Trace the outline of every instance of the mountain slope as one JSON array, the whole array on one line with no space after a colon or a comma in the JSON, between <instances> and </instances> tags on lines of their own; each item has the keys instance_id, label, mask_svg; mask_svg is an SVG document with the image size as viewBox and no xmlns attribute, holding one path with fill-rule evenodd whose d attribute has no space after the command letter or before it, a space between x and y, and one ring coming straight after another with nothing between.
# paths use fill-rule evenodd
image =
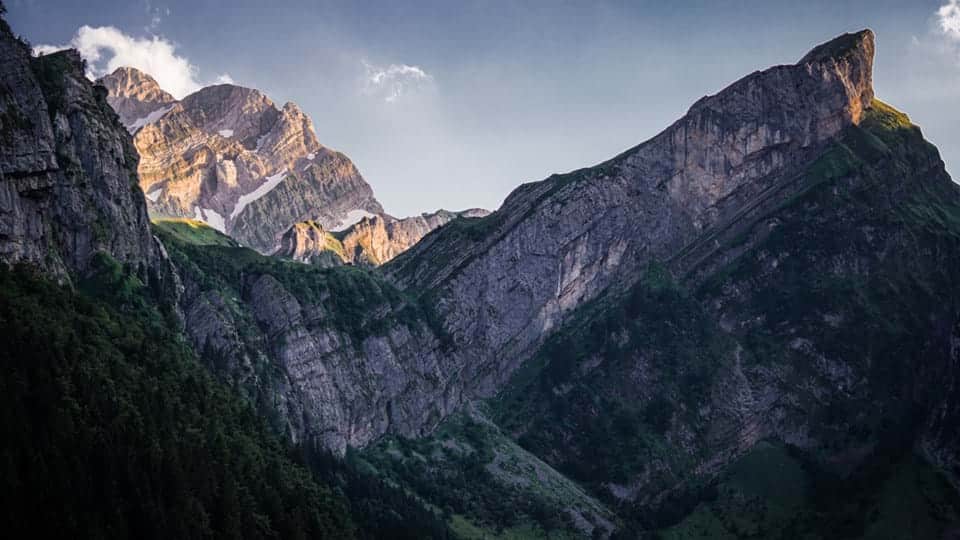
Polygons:
<instances>
[{"instance_id":1,"label":"mountain slope","mask_svg":"<svg viewBox=\"0 0 960 540\"><path fill-rule=\"evenodd\" d=\"M603 164L523 186L513 192L498 211L480 220L439 229L385 267L386 274L403 289L434 289L438 313L456 346L469 355L465 377L476 395L492 395L512 373L575 308L591 300L610 287L625 289L634 284L651 261L664 260L716 226L735 217L773 185L787 181L816 157L847 126L858 123L872 96L873 35L869 31L859 34L851 45L830 57L809 56L796 65L780 66L745 77L716 95L699 100L682 119L651 140Z\"/></svg>"},{"instance_id":2,"label":"mountain slope","mask_svg":"<svg viewBox=\"0 0 960 540\"><path fill-rule=\"evenodd\" d=\"M383 213L370 188L347 156L320 145L311 120L292 102L279 108L259 91L228 84L206 87L177 102L160 89L152 78L132 68L121 68L99 81L109 89L108 101L115 106L125 125L134 133L134 143L140 156L138 171L141 185L148 199L152 217L185 217L203 220L247 245L266 253L276 250L281 234L296 222L312 219L334 229L356 212Z\"/></svg>"},{"instance_id":3,"label":"mountain slope","mask_svg":"<svg viewBox=\"0 0 960 540\"><path fill-rule=\"evenodd\" d=\"M211 377L181 337L175 305L181 288L163 248L151 234L143 196L136 182L136 155L128 135L105 99L106 91L87 81L79 54L70 50L36 59L0 18L0 133L0 246L0 356L4 370L0 382L0 457L4 470L0 480L0 523L8 537L197 538L355 537L350 509L342 497L318 483L244 401Z\"/></svg>"},{"instance_id":4,"label":"mountain slope","mask_svg":"<svg viewBox=\"0 0 960 540\"><path fill-rule=\"evenodd\" d=\"M318 436L336 450L365 445L388 431L407 436L422 435L466 401L494 395L576 309L602 296L629 292L652 263L663 262L673 274L683 275L685 267L669 265L675 253L695 251L720 230L733 230L750 211L787 200L805 185L799 176L872 106L873 33L863 32L829 44L830 55L810 54L797 64L756 73L693 105L689 114L655 138L602 165L518 188L497 212L482 219L453 220L386 265L383 271L401 292L368 274L348 273L344 291L331 290L317 274L244 255L175 244L187 289L185 311L197 310L199 324L187 326L199 348L214 334L219 355L246 349L272 361L290 380L284 403L294 432ZM357 313L356 332L335 325L337 308ZM328 302L352 290L353 300L336 308ZM252 328L247 339L234 329ZM306 423L296 409L308 411Z\"/></svg>"},{"instance_id":5,"label":"mountain slope","mask_svg":"<svg viewBox=\"0 0 960 540\"><path fill-rule=\"evenodd\" d=\"M82 286L79 298L52 293L53 315L33 304L45 294L26 277L7 278L1 321L16 338L9 356L28 359L32 347L44 358L17 366L8 410L14 436L29 397L18 380L42 381L47 366L74 353L89 335L98 363L68 362L49 394L90 402L139 364L135 355L163 342L160 369L174 381L154 395L149 376L112 393L130 415L108 416L116 408L65 407L96 412L91 425L121 442L144 433L199 456L190 470L219 457L224 445L193 446L166 433L218 433L223 415L188 414L154 426L151 395L189 396L187 409L241 410L240 401L202 400L227 385L305 452L316 471L333 451L355 467L318 476L352 494L346 503L306 477L284 456L269 458L288 473L271 475L265 488L257 467L235 470L250 495L242 509L259 520L239 532L351 531L338 507L390 528L442 516L459 536L617 536L825 538L944 537L957 529L960 401L957 379L960 286L953 271L960 256L960 195L935 151L905 116L873 97L874 35L864 30L817 47L797 63L757 72L694 104L686 115L659 135L603 164L521 186L489 217L451 220L379 269L313 266L261 255L195 220L158 220L152 230L107 216L136 240L128 245L109 233L91 248L86 226L68 230L55 212L19 211L38 200L70 206L91 223L114 207L87 197L46 198L29 190L87 124L82 106L63 121L44 104L63 104L64 88L48 69L30 74L58 56L34 60L0 48L16 83L3 86L5 162L2 181L21 179L5 237L5 262L31 261ZM216 155L236 151L233 165L280 169L286 154L303 166L312 131L292 107L281 111L252 90L215 86L185 100L136 133L163 146L167 137L199 149L182 168L199 179L207 163L219 162L223 183L246 187L212 192L168 180L154 202L178 209L194 196L233 212L249 185ZM154 531L187 535L179 516L213 516L211 528L229 522L212 494ZM252 424L226 426L227 440L251 440L250 453L276 456L277 446ZM242 209L238 217L264 199L293 208L297 190L275 174L276 187ZM74 60L69 76L85 94L97 97ZM214 488L201 494L230 492L231 475L216 469ZM85 185L113 177L87 159ZM144 469L135 444L118 447L135 471ZM193 350L220 382L192 373ZM112 120L94 131L120 143L119 125ZM35 348L47 318L57 329L51 342ZM294 150L260 156L260 143ZM38 255L49 240L59 256L49 261ZM44 431L23 443L44 449ZM72 514L88 491L66 503ZM208 476L171 474L197 483ZM79 230L74 236L35 232ZM16 228L34 218L42 227Z\"/></svg>"},{"instance_id":6,"label":"mountain slope","mask_svg":"<svg viewBox=\"0 0 960 540\"><path fill-rule=\"evenodd\" d=\"M498 399L499 420L531 451L615 505L638 528L654 528L677 522L710 492L706 481L763 444L786 445L792 460L819 481L820 497L840 488L858 507L825 511L801 494L797 513L766 521L763 536L811 534L827 538L846 519L846 537L857 538L871 528L868 518L881 493L869 486L889 479L889 464L905 463L908 471L930 469L927 464L911 465L913 451L955 479L957 441L946 425L953 425L957 398L953 378L960 283L951 271L960 256L960 228L945 221L960 209L960 191L945 173L937 153L903 115L874 100L859 126L852 126L796 179L800 189L770 208L739 218L736 236L709 238L712 251L677 284L665 266L648 268L645 279L626 295L608 294L579 312ZM960 517L955 490L938 478L937 498L947 497L943 507L929 507L938 536ZM711 510L729 519L730 507ZM912 536L903 529L889 534Z\"/></svg>"},{"instance_id":7,"label":"mountain slope","mask_svg":"<svg viewBox=\"0 0 960 540\"><path fill-rule=\"evenodd\" d=\"M633 532L678 524L666 534L682 536L711 529L698 520L710 514L726 537L836 537L904 537L953 530L958 518L955 426L958 396L955 382L958 281L949 269L956 267L960 195L934 149L904 115L874 99L870 79L874 36L868 31L842 37L811 52L798 63L753 74L693 106L687 116L650 141L606 163L517 189L497 212L478 222L440 229L385 267L390 279L409 290L430 289L455 347L480 342L498 353L486 374L495 393L501 373L513 373L493 403L497 422L527 450L609 503ZM815 496L800 495L794 513L763 517L767 509L710 501L713 481L726 478L735 462L759 466L763 445L784 448L816 487ZM869 516L886 508L884 486L910 478L933 478L912 502L921 522L874 525ZM824 508L815 501L841 493L852 507ZM743 497L741 484L726 484ZM748 476L771 473L749 468Z\"/></svg>"}]
</instances>

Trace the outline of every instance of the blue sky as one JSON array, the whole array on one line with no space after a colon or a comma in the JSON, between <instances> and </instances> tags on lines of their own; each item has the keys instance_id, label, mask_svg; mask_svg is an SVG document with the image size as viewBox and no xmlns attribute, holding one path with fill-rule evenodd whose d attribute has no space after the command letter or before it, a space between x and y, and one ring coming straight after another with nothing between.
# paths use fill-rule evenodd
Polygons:
<instances>
[{"instance_id":1,"label":"blue sky","mask_svg":"<svg viewBox=\"0 0 960 540\"><path fill-rule=\"evenodd\" d=\"M879 35L875 85L878 96L908 113L941 150L949 170L960 169L960 0L789 1L551 2L439 1L435 2L191 0L187 1L5 0L11 25L34 45L78 44L100 55L93 67L106 71L113 61L142 62L175 94L225 79L263 90L277 103L296 101L313 119L322 143L350 155L390 213L401 216L439 208L496 207L517 184L600 162L656 134L681 115L697 98L717 91L747 73L779 63L793 63L815 45L841 33L871 27Z\"/></svg>"}]
</instances>

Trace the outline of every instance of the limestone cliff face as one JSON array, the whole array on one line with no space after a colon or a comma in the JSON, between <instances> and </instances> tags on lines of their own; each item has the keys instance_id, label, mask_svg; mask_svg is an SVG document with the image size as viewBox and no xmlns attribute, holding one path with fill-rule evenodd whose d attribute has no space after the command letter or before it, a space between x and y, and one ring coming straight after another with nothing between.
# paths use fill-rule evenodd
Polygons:
<instances>
[{"instance_id":1,"label":"limestone cliff face","mask_svg":"<svg viewBox=\"0 0 960 540\"><path fill-rule=\"evenodd\" d=\"M438 288L438 307L455 342L470 356L465 375L477 395L492 395L568 313L608 288L629 286L651 260L667 260L715 227L734 219L780 184L788 182L846 127L857 123L873 96L871 76L875 38L869 30L842 37L816 49L795 65L779 66L749 75L715 95L700 99L685 116L656 137L596 167L557 176L516 189L497 212L468 227L444 227L387 265L386 272L401 288Z\"/></svg>"},{"instance_id":2,"label":"limestone cliff face","mask_svg":"<svg viewBox=\"0 0 960 540\"><path fill-rule=\"evenodd\" d=\"M147 196L151 215L158 217L187 217L200 219L263 253L276 250L281 236L293 223L312 218L329 227L336 227L353 211L384 212L353 163L344 155L322 146L317 139L311 120L292 102L280 108L259 91L232 85L218 85L204 88L178 101L168 99L151 78L131 68L122 68L102 79L125 124L135 133L134 142L141 159L139 166L140 184Z\"/></svg>"},{"instance_id":3,"label":"limestone cliff face","mask_svg":"<svg viewBox=\"0 0 960 540\"><path fill-rule=\"evenodd\" d=\"M281 246L274 255L303 262L312 262L328 265L335 262L375 266L385 263L411 247L430 232L457 218L483 218L490 212L480 209L470 209L458 212L451 212L445 210L399 219L384 214L364 217L359 221L343 230L328 232L313 220L296 224L285 233L281 240Z\"/></svg>"},{"instance_id":4,"label":"limestone cliff face","mask_svg":"<svg viewBox=\"0 0 960 540\"><path fill-rule=\"evenodd\" d=\"M76 51L65 51L32 59L28 48L12 35L5 22L0 29L0 70L4 75L0 85L0 262L31 264L66 281L89 274L98 252L130 265L142 279L167 275L162 263L161 250L151 234L146 206L136 178L137 156L128 134L107 102L105 90L90 83L84 75L82 61Z\"/></svg>"},{"instance_id":5,"label":"limestone cliff face","mask_svg":"<svg viewBox=\"0 0 960 540\"><path fill-rule=\"evenodd\" d=\"M258 349L285 368L296 401L309 414L294 421L309 433L318 433L334 449L366 444L386 432L414 435L425 433L464 401L493 396L575 310L604 295L615 295L631 288L655 261L682 276L710 252L711 241L720 231L733 230L751 211L784 202L804 188L803 173L847 129L860 123L873 98L870 74L873 57L873 33L866 31L828 43L795 64L755 73L696 103L687 115L655 138L601 165L519 187L497 212L479 219L456 219L426 235L419 243L384 266L381 271L402 291L394 304L381 302L357 310L366 314L353 325L384 330L358 339L328 326L331 315L321 298L369 297L360 289L307 295L260 264L245 269L241 276L227 276L264 334ZM367 284L385 295L390 286Z\"/></svg>"}]
</instances>

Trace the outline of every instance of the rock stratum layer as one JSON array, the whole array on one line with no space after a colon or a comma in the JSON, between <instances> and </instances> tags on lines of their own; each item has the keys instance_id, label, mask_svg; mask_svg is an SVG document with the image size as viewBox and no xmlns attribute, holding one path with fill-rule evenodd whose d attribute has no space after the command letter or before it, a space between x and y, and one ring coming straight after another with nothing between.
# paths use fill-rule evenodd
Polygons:
<instances>
[{"instance_id":1,"label":"rock stratum layer","mask_svg":"<svg viewBox=\"0 0 960 540\"><path fill-rule=\"evenodd\" d=\"M349 158L318 143L312 121L292 102L280 108L259 91L228 84L206 87L177 102L147 75L132 68L120 68L100 81L109 91L108 99L132 133L140 159L138 172L152 217L185 217L199 219L266 254L277 249L281 235L294 223L312 218L330 229L348 225L352 215L384 213L373 192Z\"/></svg>"}]
</instances>

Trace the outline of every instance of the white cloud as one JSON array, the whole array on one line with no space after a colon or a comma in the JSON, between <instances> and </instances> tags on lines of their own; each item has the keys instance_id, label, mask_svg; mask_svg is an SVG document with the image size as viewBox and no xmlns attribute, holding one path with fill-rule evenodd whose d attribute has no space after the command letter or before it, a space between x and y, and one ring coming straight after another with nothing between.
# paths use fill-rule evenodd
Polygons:
<instances>
[{"instance_id":1,"label":"white cloud","mask_svg":"<svg viewBox=\"0 0 960 540\"><path fill-rule=\"evenodd\" d=\"M948 37L955 40L960 41L960 0L948 0L950 1L939 8L936 15L939 28L942 33Z\"/></svg>"},{"instance_id":2,"label":"white cloud","mask_svg":"<svg viewBox=\"0 0 960 540\"><path fill-rule=\"evenodd\" d=\"M372 65L365 60L362 61L365 71L363 94L379 97L385 101L391 103L396 101L404 95L409 93L432 82L433 77L420 67L406 64L391 64L385 67Z\"/></svg>"},{"instance_id":3,"label":"white cloud","mask_svg":"<svg viewBox=\"0 0 960 540\"><path fill-rule=\"evenodd\" d=\"M197 68L184 57L176 54L176 45L164 38L156 35L143 38L133 37L112 26L92 27L85 25L78 29L77 33L68 45L61 46L41 45L34 47L34 54L44 54L70 47L77 49L88 65L88 76L95 79L103 76L122 66L134 67L151 75L163 89L169 92L178 99L200 88L202 84L197 80ZM222 74L216 79L219 81L232 80L228 74Z\"/></svg>"},{"instance_id":4,"label":"white cloud","mask_svg":"<svg viewBox=\"0 0 960 540\"><path fill-rule=\"evenodd\" d=\"M235 84L234 79L228 74L224 73L219 75L215 80L215 84Z\"/></svg>"},{"instance_id":5,"label":"white cloud","mask_svg":"<svg viewBox=\"0 0 960 540\"><path fill-rule=\"evenodd\" d=\"M67 45L60 46L48 45L38 45L33 47L33 54L37 56L49 54L63 50L70 47Z\"/></svg>"}]
</instances>

